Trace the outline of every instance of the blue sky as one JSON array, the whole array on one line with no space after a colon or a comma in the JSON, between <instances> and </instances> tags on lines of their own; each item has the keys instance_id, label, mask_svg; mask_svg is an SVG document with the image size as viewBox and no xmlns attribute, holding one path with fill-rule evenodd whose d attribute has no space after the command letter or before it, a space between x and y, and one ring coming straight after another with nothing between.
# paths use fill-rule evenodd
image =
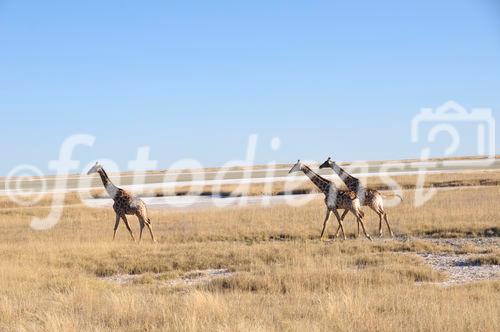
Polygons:
<instances>
[{"instance_id":1,"label":"blue sky","mask_svg":"<svg viewBox=\"0 0 500 332\"><path fill-rule=\"evenodd\" d=\"M229 160L244 158L248 135L259 134L255 162L291 162L299 158L320 160L331 154L338 160L372 160L417 157L421 147L411 142L410 121L422 107L436 107L451 99L467 107L491 107L496 115L500 107L500 7L494 0L346 1L130 1L125 4L120 1L0 1L0 149L3 153L0 174L6 174L18 164L32 164L47 172L48 161L57 158L61 142L71 134L84 133L96 136L95 146L78 148L74 156L85 164L96 158L113 158L125 171L128 160L134 159L139 146L151 145L151 156L163 168L182 158L196 158L207 166L221 165ZM474 154L474 133L465 134L459 154ZM273 137L280 137L283 146L274 152L268 144ZM438 144L432 152L438 156L445 151Z\"/></svg>"}]
</instances>

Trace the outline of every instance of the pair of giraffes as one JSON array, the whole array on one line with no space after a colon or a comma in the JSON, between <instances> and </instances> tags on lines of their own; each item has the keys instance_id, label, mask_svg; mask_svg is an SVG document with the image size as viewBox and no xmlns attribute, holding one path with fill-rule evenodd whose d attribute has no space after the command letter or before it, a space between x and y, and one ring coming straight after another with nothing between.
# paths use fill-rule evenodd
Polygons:
<instances>
[{"instance_id":1,"label":"pair of giraffes","mask_svg":"<svg viewBox=\"0 0 500 332\"><path fill-rule=\"evenodd\" d=\"M344 239L346 238L342 222L349 212L354 214L358 223L358 237L359 235L361 226L366 237L371 240L371 236L367 233L363 222L364 214L361 210L361 206L367 206L374 210L379 216L379 233L382 237L382 220L384 219L387 226L392 237L394 236L387 219L387 215L384 210L383 205L383 197L381 193L376 190L365 188L360 181L349 174L330 158L319 167L322 168L332 168L346 184L348 190L341 190L332 182L322 177L316 173L310 168L299 161L292 168L289 173L302 172L318 187L325 196L325 203L327 208L327 212L322 231L321 238L323 238L329 218L334 212L339 224L335 237L337 237L341 229ZM141 241L144 228L147 226L151 236L152 241L156 242L153 232L151 223L145 203L141 199L122 189L115 186L109 178L103 167L98 162L89 170L88 175L95 174L99 174L103 184L107 192L114 202L113 208L116 215L116 220L114 228L113 241L115 237L121 219L135 242L135 238L128 222L127 215L136 215L140 224L140 234L139 241ZM339 209L345 211L341 217L338 212Z\"/></svg>"},{"instance_id":2,"label":"pair of giraffes","mask_svg":"<svg viewBox=\"0 0 500 332\"><path fill-rule=\"evenodd\" d=\"M366 237L371 240L371 236L367 233L363 222L364 214L361 210L361 206L368 206L379 215L379 236L383 236L382 227L383 220L384 220L392 238L395 235L391 229L384 207L383 196L379 191L373 189L365 188L362 184L360 180L352 176L348 173L329 157L319 168L331 168L340 178L345 184L348 189L344 190L340 189L332 182L322 177L306 165L299 160L292 168L289 173L302 172L312 181L325 196L325 204L327 208L326 216L323 225L321 236L323 239L328 221L332 213L336 216L339 224L335 237L338 237L340 231L342 231L343 238L346 239L343 225L343 221L349 212L353 213L357 220L358 230L359 237L361 227ZM339 215L338 210L344 210L343 216ZM399 195L387 195L399 197L402 201L402 199Z\"/></svg>"}]
</instances>

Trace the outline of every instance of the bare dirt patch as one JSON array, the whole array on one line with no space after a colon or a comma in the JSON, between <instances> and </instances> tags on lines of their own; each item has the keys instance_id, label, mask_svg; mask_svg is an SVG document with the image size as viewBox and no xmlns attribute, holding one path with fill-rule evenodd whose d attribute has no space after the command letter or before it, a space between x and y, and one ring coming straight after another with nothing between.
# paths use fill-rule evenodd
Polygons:
<instances>
[{"instance_id":1,"label":"bare dirt patch","mask_svg":"<svg viewBox=\"0 0 500 332\"><path fill-rule=\"evenodd\" d=\"M482 247L483 248L494 247L498 248L500 244L500 237L459 237L457 238L422 238L423 240L435 243L448 245L458 249L462 248L465 246L470 246L470 245Z\"/></svg>"},{"instance_id":2,"label":"bare dirt patch","mask_svg":"<svg viewBox=\"0 0 500 332\"><path fill-rule=\"evenodd\" d=\"M192 286L205 285L215 280L234 276L235 274L226 269L209 269L207 270L191 271L183 276L183 277L167 281L168 285L173 287L178 286Z\"/></svg>"},{"instance_id":3,"label":"bare dirt patch","mask_svg":"<svg viewBox=\"0 0 500 332\"><path fill-rule=\"evenodd\" d=\"M448 274L448 280L436 284L443 287L448 287L463 284L489 280L495 280L500 278L500 265L496 264L494 260L489 260L489 253L499 249L499 237L493 238L475 238L425 239L427 241L452 247L455 252L443 253L418 253L418 256L422 258L426 263L430 265L436 270ZM482 264L481 261L491 261L491 264ZM472 251L472 253L467 252Z\"/></svg>"},{"instance_id":4,"label":"bare dirt patch","mask_svg":"<svg viewBox=\"0 0 500 332\"><path fill-rule=\"evenodd\" d=\"M123 285L134 282L134 281L138 280L144 276L142 275L141 275L119 274L121 275L116 275L105 277L99 278L102 280L106 281L120 285Z\"/></svg>"},{"instance_id":5,"label":"bare dirt patch","mask_svg":"<svg viewBox=\"0 0 500 332\"><path fill-rule=\"evenodd\" d=\"M445 287L481 281L500 279L500 265L475 265L470 261L479 256L468 254L463 255L445 254L437 254L426 253L418 255L423 258L426 263L431 265L435 269L441 272L448 274L448 279L438 285Z\"/></svg>"},{"instance_id":6,"label":"bare dirt patch","mask_svg":"<svg viewBox=\"0 0 500 332\"><path fill-rule=\"evenodd\" d=\"M235 274L227 269L209 269L205 270L199 270L191 271L176 279L163 280L164 274L153 274L153 279L158 281L162 285L171 287L186 286L191 287L208 284L213 281L219 279L231 277ZM102 278L100 279L119 285L125 285L140 281L142 279L147 275L143 274L133 275L127 274L122 274Z\"/></svg>"}]
</instances>

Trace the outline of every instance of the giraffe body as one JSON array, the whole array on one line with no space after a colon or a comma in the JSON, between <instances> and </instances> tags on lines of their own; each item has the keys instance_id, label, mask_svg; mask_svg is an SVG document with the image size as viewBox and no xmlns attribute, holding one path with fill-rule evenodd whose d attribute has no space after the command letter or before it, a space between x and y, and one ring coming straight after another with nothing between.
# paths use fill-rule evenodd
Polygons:
<instances>
[{"instance_id":1,"label":"giraffe body","mask_svg":"<svg viewBox=\"0 0 500 332\"><path fill-rule=\"evenodd\" d=\"M139 198L122 189L115 186L111 181L102 166L97 163L87 174L99 173L104 186L109 195L114 200L113 209L116 215L116 220L114 230L113 241L115 238L120 221L122 219L131 237L135 242L135 238L129 224L126 215L136 215L140 224L140 233L139 242L142 238L143 230L146 225L148 227L152 241L156 242L152 229L151 219L149 219L146 204Z\"/></svg>"},{"instance_id":2,"label":"giraffe body","mask_svg":"<svg viewBox=\"0 0 500 332\"><path fill-rule=\"evenodd\" d=\"M343 190L337 189L330 189L325 195L325 203L330 209L334 209L349 210L354 207L360 209L360 202L358 198L354 192L350 191Z\"/></svg>"},{"instance_id":3,"label":"giraffe body","mask_svg":"<svg viewBox=\"0 0 500 332\"><path fill-rule=\"evenodd\" d=\"M147 209L145 203L140 199L131 195L127 192L121 189L120 188L114 197L114 201L113 208L116 213L122 215L135 215L139 214L147 217Z\"/></svg>"}]
</instances>

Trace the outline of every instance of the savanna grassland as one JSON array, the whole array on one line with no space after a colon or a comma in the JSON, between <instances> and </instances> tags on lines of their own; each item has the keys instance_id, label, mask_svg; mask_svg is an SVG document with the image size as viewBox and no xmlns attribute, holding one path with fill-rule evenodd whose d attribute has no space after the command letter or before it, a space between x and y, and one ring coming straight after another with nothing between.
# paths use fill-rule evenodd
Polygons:
<instances>
[{"instance_id":1,"label":"savanna grassland","mask_svg":"<svg viewBox=\"0 0 500 332\"><path fill-rule=\"evenodd\" d=\"M474 264L498 265L498 241L485 246L467 242L462 245L452 245L445 241L434 241L443 238L483 238L498 239L500 214L498 206L500 186L443 189L423 207L414 208L412 190L406 191L402 205L388 209L389 219L397 237L391 240L384 225L385 237L371 242L354 238L356 226L351 216L344 222L350 240L342 241L331 238L337 226L332 218L329 228L330 240L320 241L319 236L325 211L321 198L301 207L284 206L179 210L150 210L158 243L153 245L147 235L141 244L131 242L125 228L121 224L116 242L111 242L114 214L111 209L90 209L70 196L61 221L50 231L34 231L29 226L31 218L47 216L50 208L48 199L33 207L17 207L3 198L0 203L0 330L54 331L99 330L180 330L267 331L271 330L348 331L436 331L500 331L500 281L494 280L443 287L439 283L447 280L447 275L426 264L418 254L435 253L478 255ZM170 282L198 270L227 269L230 273L223 277L196 284ZM375 214L364 208L369 232L377 235L378 221ZM109 281L108 276L136 275L132 282L122 284ZM129 218L134 231L138 234L138 224L135 218Z\"/></svg>"}]
</instances>

